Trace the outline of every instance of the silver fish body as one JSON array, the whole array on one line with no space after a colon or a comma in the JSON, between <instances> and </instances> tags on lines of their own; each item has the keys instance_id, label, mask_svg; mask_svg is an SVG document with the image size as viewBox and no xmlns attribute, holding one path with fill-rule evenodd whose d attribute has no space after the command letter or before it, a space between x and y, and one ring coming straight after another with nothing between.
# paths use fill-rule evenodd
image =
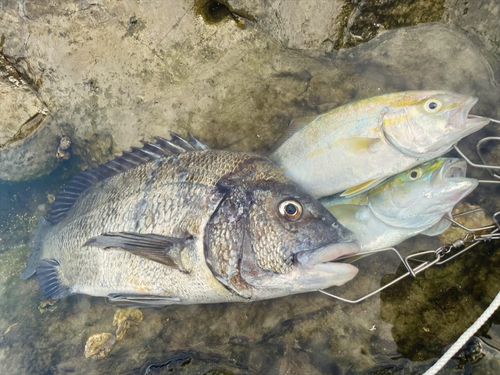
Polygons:
<instances>
[{"instance_id":1,"label":"silver fish body","mask_svg":"<svg viewBox=\"0 0 500 375\"><path fill-rule=\"evenodd\" d=\"M310 291L322 287L342 284L356 275L357 268L335 263L326 263L342 255L360 250L348 231L318 202L289 180L266 158L254 154L212 150L187 149L168 155L172 148L183 148L162 139L158 144L151 144L74 178L57 196L48 222L40 218L33 253L21 277L26 278L36 272L44 298L58 298L77 293L109 297L113 300L143 305L155 305L251 301Z\"/></svg>"},{"instance_id":2,"label":"silver fish body","mask_svg":"<svg viewBox=\"0 0 500 375\"><path fill-rule=\"evenodd\" d=\"M350 194L365 191L391 176L444 154L457 142L464 137L478 130L488 123L487 119L467 118L469 111L477 101L475 97L442 91L409 91L389 94L365 99L341 106L318 116L285 138L270 157L291 179L298 183L316 198L343 192Z\"/></svg>"},{"instance_id":3,"label":"silver fish body","mask_svg":"<svg viewBox=\"0 0 500 375\"><path fill-rule=\"evenodd\" d=\"M390 178L371 190L349 198L336 196L324 198L320 200L343 225L354 232L362 252L380 249L395 246L407 239L420 234L425 234L431 236L439 234L448 228L451 222L442 216L450 214L454 206L472 191L479 184L476 179L466 178L466 162L453 158L438 158Z\"/></svg>"}]
</instances>

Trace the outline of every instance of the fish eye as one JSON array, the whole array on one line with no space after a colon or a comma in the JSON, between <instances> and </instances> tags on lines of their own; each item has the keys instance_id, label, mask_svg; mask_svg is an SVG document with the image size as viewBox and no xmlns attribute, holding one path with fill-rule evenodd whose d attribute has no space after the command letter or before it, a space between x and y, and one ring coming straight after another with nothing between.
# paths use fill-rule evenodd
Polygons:
<instances>
[{"instance_id":1,"label":"fish eye","mask_svg":"<svg viewBox=\"0 0 500 375\"><path fill-rule=\"evenodd\" d=\"M442 105L441 101L440 101L436 99L430 99L424 104L424 108L427 112L432 113L434 113L440 110Z\"/></svg>"},{"instance_id":2,"label":"fish eye","mask_svg":"<svg viewBox=\"0 0 500 375\"><path fill-rule=\"evenodd\" d=\"M301 215L303 210L301 204L295 200L286 200L282 202L281 202L279 206L279 211L282 216L287 219L290 220L294 221L298 219Z\"/></svg>"},{"instance_id":3,"label":"fish eye","mask_svg":"<svg viewBox=\"0 0 500 375\"><path fill-rule=\"evenodd\" d=\"M410 180L415 180L420 178L422 173L420 169L412 169L414 170L410 170L407 175Z\"/></svg>"}]
</instances>

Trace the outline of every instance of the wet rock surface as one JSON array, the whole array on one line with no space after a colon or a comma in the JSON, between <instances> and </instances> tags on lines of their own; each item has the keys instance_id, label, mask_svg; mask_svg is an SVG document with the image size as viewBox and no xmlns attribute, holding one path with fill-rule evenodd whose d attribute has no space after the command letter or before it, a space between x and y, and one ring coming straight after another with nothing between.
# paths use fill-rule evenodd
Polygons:
<instances>
[{"instance_id":1,"label":"wet rock surface","mask_svg":"<svg viewBox=\"0 0 500 375\"><path fill-rule=\"evenodd\" d=\"M227 3L177 1L125 2L105 1L90 5L86 2L72 3L53 0L19 8L15 2L6 2L0 14L0 32L4 37L2 53L26 82L33 82L38 97L52 114L34 133L1 149L0 179L18 180L47 173L57 165L56 152L61 135L67 135L73 140L72 151L88 165L96 164L144 139L149 140L155 135L167 136L170 129L184 135L189 130L213 146L266 152L294 118L311 114L356 99L390 91L429 88L451 89L481 96L479 111L497 112L498 59L483 53L476 40L471 40L458 29L443 22L391 30L356 48L333 51L326 55L317 42L324 41L314 30L334 25L340 2L318 1L317 7L307 3L305 11L296 11L285 2L271 2L265 6L259 2ZM401 26L440 19L431 15L442 12L417 6L409 14L423 13L415 22L405 20L410 17L392 1L395 16L401 10ZM271 15L273 7L288 14L279 23L292 29L277 34L266 28L264 13ZM283 42L287 35L306 38L296 44ZM210 22L200 14L199 6L213 14ZM374 4L368 14L379 14L383 7ZM293 50L302 44L310 45L310 49ZM257 10L253 19L249 14L254 6ZM293 17L307 17L300 22Z\"/></svg>"},{"instance_id":2,"label":"wet rock surface","mask_svg":"<svg viewBox=\"0 0 500 375\"><path fill-rule=\"evenodd\" d=\"M0 147L5 147L19 139L25 138L42 123L47 114L47 111L30 87L19 75L12 65L1 55L0 60L0 110L2 114L0 121Z\"/></svg>"},{"instance_id":3,"label":"wet rock surface","mask_svg":"<svg viewBox=\"0 0 500 375\"><path fill-rule=\"evenodd\" d=\"M478 249L441 268L432 269L358 305L351 305L314 293L243 305L227 304L143 309L143 321L99 361L86 360L82 354L89 336L111 331L116 309L97 297L73 296L57 302L55 310L39 313L40 297L36 280L21 281L19 275L29 255L37 216L46 214L54 194L80 167L96 164L155 135L167 136L170 129L183 135L190 131L214 147L266 152L294 118L318 113L350 101L392 91L441 88L476 95L481 99L473 113L500 118L498 35L495 1L483 1L468 6L463 2L436 2L435 9L425 4L408 14L393 1L386 2L397 19L387 24L380 22L385 10L378 2L307 2L307 9L298 12L279 1L268 2L229 0L224 3L196 1L128 1L71 2L52 0L44 2L3 2L0 15L1 54L19 77L50 113L34 131L19 139L12 138L33 111L28 109L1 118L9 127L10 144L0 149L0 180L23 180L55 171L32 182L0 182L0 373L100 374L104 373L193 374L386 374L423 373L437 356L475 320L499 290L499 257L494 244ZM348 285L329 291L354 299L379 287L404 271L393 256L378 256L359 260L360 275ZM499 187L482 185L470 196L469 203L487 207L491 214L498 206ZM484 349L485 357L469 365L478 373L497 373L500 361L496 350ZM366 27L365 43L337 51L335 44L346 32ZM400 246L404 254L439 246L439 240L420 237ZM492 348L500 346L499 316L495 316L484 340ZM69 161L56 156L65 134L71 141ZM466 356L450 362L443 374L456 374L458 367ZM470 153L480 134L463 143ZM488 127L482 135L500 135L496 127ZM356 39L345 39L345 48L357 43ZM362 13L346 18L356 6ZM121 322L127 322L129 314L122 314ZM403 26L442 19L434 23ZM472 177L484 174L471 170Z\"/></svg>"},{"instance_id":4,"label":"wet rock surface","mask_svg":"<svg viewBox=\"0 0 500 375\"><path fill-rule=\"evenodd\" d=\"M445 5L446 9L444 18L458 27L461 28L471 35L477 38L479 43L483 44L487 50L493 53L498 57L500 50L500 30L498 27L498 19L500 15L500 3L497 1L482 0L474 1L462 1L446 0Z\"/></svg>"}]
</instances>

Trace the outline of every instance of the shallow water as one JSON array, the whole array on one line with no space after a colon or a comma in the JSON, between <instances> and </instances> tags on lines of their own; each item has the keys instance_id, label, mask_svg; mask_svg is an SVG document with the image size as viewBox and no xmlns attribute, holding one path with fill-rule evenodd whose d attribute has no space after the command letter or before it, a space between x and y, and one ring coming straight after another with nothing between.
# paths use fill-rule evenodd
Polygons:
<instances>
[{"instance_id":1,"label":"shallow water","mask_svg":"<svg viewBox=\"0 0 500 375\"><path fill-rule=\"evenodd\" d=\"M47 194L52 193L74 173L68 162L46 178L24 183L3 183L0 190L2 206L0 226L2 242L0 257L0 373L21 374L73 373L80 374L124 373L229 374L415 374L422 373L441 352L443 348L459 336L484 310L500 288L500 255L496 243L481 247L442 267L428 270L414 280L407 280L358 305L349 305L316 293L311 293L249 304L223 304L192 306L175 306L162 309L142 309L143 321L131 328L104 359L94 361L84 357L85 342L92 334L106 332L114 333L113 316L118 308L107 304L104 299L85 296L72 296L59 301L53 306L42 306L36 279L24 281L18 277L29 255L36 217L48 209ZM500 355L495 348L500 346L500 317L498 313L479 335L485 342L481 351L471 349L449 364L445 373L454 374L470 373L493 374L500 370ZM360 275L345 286L332 290L340 295L354 298L387 282L402 270L392 255L364 258L359 263ZM494 208L499 188L480 188L467 200ZM398 247L405 253L433 246L433 241L418 237Z\"/></svg>"},{"instance_id":2,"label":"shallow water","mask_svg":"<svg viewBox=\"0 0 500 375\"><path fill-rule=\"evenodd\" d=\"M143 321L132 326L104 359L96 360L84 358L85 343L91 335L106 332L115 334L114 315L120 308L107 304L103 299L80 295L68 297L52 305L44 305L39 293L36 278L24 281L18 277L30 253L37 218L48 213L52 196L83 164L71 158L46 177L24 182L0 182L0 374L228 374L421 374L441 355L443 350L474 322L500 289L500 245L496 243L479 246L445 266L429 269L414 280L409 279L360 304L351 305L331 299L319 293L311 293L249 304L223 304L167 307L162 309L142 309ZM436 24L407 31L414 43L406 50L389 47L391 40L406 46L407 40L388 33L358 47L320 56L318 61L289 52L293 61L311 65L310 70L288 73L278 72L281 61L273 61L271 85L278 87L273 94L284 97L280 110L269 109L265 103L271 97L268 86L253 99L261 104L264 122L271 118L284 124L272 128L256 121L243 126L238 122L232 123L229 132L223 120L207 129L198 124L199 137L233 149L266 150L291 116L312 114L345 102L385 92L414 89L446 88L477 95L480 99L475 114L500 116L499 63L494 41L482 44L464 30L456 31L459 48L447 50L442 46L451 40L448 26ZM473 342L443 370L442 374L500 374L500 311L477 334L480 339ZM359 260L360 274L349 284L329 291L353 299L388 282L404 271L393 255L380 255ZM500 187L480 186L466 201L486 208L490 214L500 209ZM405 254L439 246L438 240L420 236L397 247ZM471 156L475 142L484 135L500 135L500 126L490 125L461 143ZM427 64L424 69L415 57L426 40L432 42L422 59ZM475 177L486 176L481 171L470 169L468 175ZM492 149L490 155L500 161L500 149ZM458 50L464 51L460 61L452 61ZM272 43L261 50L277 48ZM242 90L238 95L253 95ZM256 55L254 64L262 63ZM294 106L289 114L284 108ZM432 58L433 53L446 56ZM137 20L130 25L141 25Z\"/></svg>"}]
</instances>

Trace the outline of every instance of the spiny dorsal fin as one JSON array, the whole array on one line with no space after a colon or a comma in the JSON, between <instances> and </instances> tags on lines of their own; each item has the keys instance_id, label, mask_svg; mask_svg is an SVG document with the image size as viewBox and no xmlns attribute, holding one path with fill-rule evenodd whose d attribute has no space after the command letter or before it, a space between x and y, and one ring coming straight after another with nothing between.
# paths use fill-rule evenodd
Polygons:
<instances>
[{"instance_id":1,"label":"spiny dorsal fin","mask_svg":"<svg viewBox=\"0 0 500 375\"><path fill-rule=\"evenodd\" d=\"M191 145L197 149L195 150L197 150L201 151L206 150L211 148L206 144L198 139L190 132L188 132L188 137L189 135Z\"/></svg>"},{"instance_id":2,"label":"spiny dorsal fin","mask_svg":"<svg viewBox=\"0 0 500 375\"><path fill-rule=\"evenodd\" d=\"M156 143L143 142L143 148L132 147L130 152L124 152L119 156L99 166L85 170L74 177L59 191L53 204L48 219L52 223L56 223L62 220L74 204L84 192L96 183L156 159L177 155L181 153L209 149L206 145L190 134L190 140L185 140L171 131L171 141L160 137L155 137Z\"/></svg>"}]
</instances>

